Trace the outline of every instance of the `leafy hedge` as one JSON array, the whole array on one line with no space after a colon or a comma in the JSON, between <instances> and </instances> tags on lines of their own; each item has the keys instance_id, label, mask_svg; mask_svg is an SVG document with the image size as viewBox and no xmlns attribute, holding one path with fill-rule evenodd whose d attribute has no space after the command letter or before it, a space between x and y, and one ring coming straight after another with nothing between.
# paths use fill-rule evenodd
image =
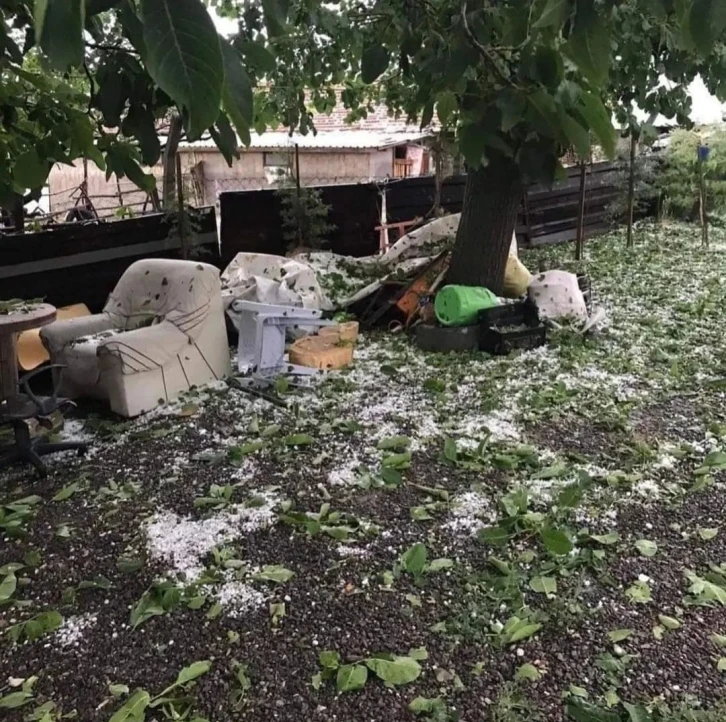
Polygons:
<instances>
[{"instance_id":1,"label":"leafy hedge","mask_svg":"<svg viewBox=\"0 0 726 722\"><path fill-rule=\"evenodd\" d=\"M702 132L678 130L671 135L669 147L665 153L657 181L661 194L664 213L672 217L682 219L696 219L699 213L699 185L697 148L701 144L708 145L711 152L705 168L707 183L707 205L710 212L719 214L726 210L726 131Z\"/></svg>"}]
</instances>

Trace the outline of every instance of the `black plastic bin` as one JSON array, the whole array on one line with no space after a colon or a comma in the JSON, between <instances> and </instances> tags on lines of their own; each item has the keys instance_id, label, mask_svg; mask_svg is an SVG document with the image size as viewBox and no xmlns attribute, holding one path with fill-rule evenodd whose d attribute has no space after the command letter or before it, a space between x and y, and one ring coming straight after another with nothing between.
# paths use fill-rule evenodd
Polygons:
<instances>
[{"instance_id":1,"label":"black plastic bin","mask_svg":"<svg viewBox=\"0 0 726 722\"><path fill-rule=\"evenodd\" d=\"M479 323L483 330L491 327L502 326L512 326L517 325L538 326L540 322L538 312L536 305L529 301L525 301L508 304L504 304L480 311L478 318Z\"/></svg>"},{"instance_id":2,"label":"black plastic bin","mask_svg":"<svg viewBox=\"0 0 726 722\"><path fill-rule=\"evenodd\" d=\"M547 329L545 325L541 324L510 331L500 327L490 327L482 326L480 340L480 350L496 355L506 355L515 350L531 350L545 345L547 338Z\"/></svg>"}]
</instances>

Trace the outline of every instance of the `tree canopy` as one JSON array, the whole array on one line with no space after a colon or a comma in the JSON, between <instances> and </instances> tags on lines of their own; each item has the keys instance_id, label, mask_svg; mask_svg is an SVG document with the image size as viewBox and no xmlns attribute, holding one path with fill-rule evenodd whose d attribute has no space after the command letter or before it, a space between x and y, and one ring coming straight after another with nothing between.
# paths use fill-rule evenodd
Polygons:
<instances>
[{"instance_id":1,"label":"tree canopy","mask_svg":"<svg viewBox=\"0 0 726 722\"><path fill-rule=\"evenodd\" d=\"M560 171L559 160L570 147L586 158L593 137L610 156L616 148L613 114L632 131L639 131L632 106L685 120L688 110L687 84L700 73L709 89L726 97L726 51L721 41L726 25L726 4L718 0L334 0L325 3L297 0L0 0L0 72L2 76L0 150L0 200L41 187L53 162L70 162L81 156L150 190L154 180L141 169L159 161L159 122L178 112L189 140L209 132L230 164L237 155L238 138L247 145L252 128L259 132L276 122L304 133L315 129L311 108L324 113L336 104L334 87L343 85L342 100L354 117L364 116L370 102L385 101L390 109L426 126L438 122L464 157L472 176L482 169L516 178L511 194L528 180L552 181ZM229 41L218 34L208 6L238 22L238 31ZM30 69L29 60L40 48L40 66ZM80 90L69 80L82 74L87 80Z\"/></svg>"}]
</instances>

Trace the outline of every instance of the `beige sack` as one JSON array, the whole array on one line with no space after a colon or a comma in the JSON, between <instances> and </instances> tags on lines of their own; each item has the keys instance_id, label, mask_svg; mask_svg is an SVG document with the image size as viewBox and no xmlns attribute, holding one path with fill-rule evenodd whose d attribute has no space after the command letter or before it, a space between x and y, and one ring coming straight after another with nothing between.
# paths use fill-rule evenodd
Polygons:
<instances>
[{"instance_id":1,"label":"beige sack","mask_svg":"<svg viewBox=\"0 0 726 722\"><path fill-rule=\"evenodd\" d=\"M519 298L526 295L532 276L528 270L521 262L516 255L509 255L507 262L503 287L503 296L509 298Z\"/></svg>"}]
</instances>

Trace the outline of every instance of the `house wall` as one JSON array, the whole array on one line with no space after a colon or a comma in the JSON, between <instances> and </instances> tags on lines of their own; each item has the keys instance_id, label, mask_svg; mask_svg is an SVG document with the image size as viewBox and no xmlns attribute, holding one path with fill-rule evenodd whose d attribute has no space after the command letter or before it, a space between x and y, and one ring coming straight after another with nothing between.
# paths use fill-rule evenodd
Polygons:
<instances>
[{"instance_id":1,"label":"house wall","mask_svg":"<svg viewBox=\"0 0 726 722\"><path fill-rule=\"evenodd\" d=\"M185 196L193 205L214 205L220 193L227 191L258 189L270 187L264 164L265 154L261 151L243 151L230 168L217 149L180 149L182 168L185 179ZM378 151L300 151L300 172L303 185L328 185L363 182L392 176L393 149ZM51 212L59 212L73 207L78 194L73 195L83 180L83 165L80 160L74 166L56 165L51 172L49 180ZM89 162L88 167L88 193L100 215L108 215L121 205L116 178L106 181L105 173ZM125 178L119 183L123 205L132 207L134 212L140 213L148 197ZM157 166L150 170L157 178L157 187L161 187L162 166Z\"/></svg>"}]
</instances>

